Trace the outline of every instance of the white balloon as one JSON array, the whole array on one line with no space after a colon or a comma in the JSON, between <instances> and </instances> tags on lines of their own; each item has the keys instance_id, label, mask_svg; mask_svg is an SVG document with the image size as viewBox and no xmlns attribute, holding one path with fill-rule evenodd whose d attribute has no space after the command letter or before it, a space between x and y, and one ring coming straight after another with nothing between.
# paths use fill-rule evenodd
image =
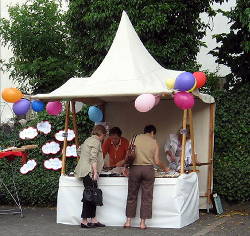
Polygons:
<instances>
[{"instance_id":1,"label":"white balloon","mask_svg":"<svg viewBox=\"0 0 250 236\"><path fill-rule=\"evenodd\" d=\"M84 104L81 102L75 102L75 112L77 113L81 111L83 107ZM72 106L71 108L71 112L74 112L72 110Z\"/></svg>"}]
</instances>

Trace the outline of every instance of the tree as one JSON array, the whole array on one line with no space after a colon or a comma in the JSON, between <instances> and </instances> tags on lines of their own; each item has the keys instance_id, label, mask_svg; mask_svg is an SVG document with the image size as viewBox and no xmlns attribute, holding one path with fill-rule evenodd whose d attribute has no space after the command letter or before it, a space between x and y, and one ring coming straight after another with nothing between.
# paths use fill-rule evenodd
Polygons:
<instances>
[{"instance_id":1,"label":"tree","mask_svg":"<svg viewBox=\"0 0 250 236\"><path fill-rule=\"evenodd\" d=\"M189 1L183 0L177 1L167 0L149 0L145 1L137 0L122 1L118 0L93 1L85 0L71 0L69 3L68 18L67 23L69 27L72 39L71 44L71 51L78 59L79 65L79 69L84 76L90 76L93 72L100 64L107 53L110 47L119 23L123 9L128 13L131 21L145 46L158 62L169 69L186 70L194 70L199 69L195 59L200 46L205 44L201 40L205 34L206 25L199 19L199 14L203 12L211 12L210 3L215 1L209 0L197 0ZM216 2L223 2L218 0Z\"/></svg>"},{"instance_id":2,"label":"tree","mask_svg":"<svg viewBox=\"0 0 250 236\"><path fill-rule=\"evenodd\" d=\"M230 11L225 11L219 10L222 14L228 17L230 23L232 24L230 28L230 32L226 34L226 33L215 35L216 41L221 45L212 50L211 54L217 57L216 62L223 64L227 66L231 69L231 73L226 76L226 84L225 88L231 88L238 83L245 83L249 82L250 72L250 1L246 0L238 0L235 8Z\"/></svg>"},{"instance_id":3,"label":"tree","mask_svg":"<svg viewBox=\"0 0 250 236\"><path fill-rule=\"evenodd\" d=\"M69 40L68 31L64 21L65 17L65 13L60 10L56 0L35 0L20 6L18 5L9 8L9 13L10 19L0 19L0 36L4 45L10 47L13 53L13 55L5 65L5 69L10 71L11 78L19 84L21 89L25 92L42 93L49 92L55 89L69 79L75 73L76 67L74 62L67 52Z\"/></svg>"}]
</instances>

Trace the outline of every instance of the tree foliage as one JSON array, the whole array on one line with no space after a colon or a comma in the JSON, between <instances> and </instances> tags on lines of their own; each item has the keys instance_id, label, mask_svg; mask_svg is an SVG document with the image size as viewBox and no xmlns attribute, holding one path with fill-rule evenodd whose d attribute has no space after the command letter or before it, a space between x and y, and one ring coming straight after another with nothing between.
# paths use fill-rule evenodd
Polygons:
<instances>
[{"instance_id":1,"label":"tree foliage","mask_svg":"<svg viewBox=\"0 0 250 236\"><path fill-rule=\"evenodd\" d=\"M250 1L246 0L238 0L235 8L229 11L225 11L219 10L222 14L228 17L230 24L231 22L230 32L228 33L219 34L214 36L217 42L220 46L216 47L211 53L213 55L217 57L217 62L225 65L230 68L232 73L231 73L225 78L227 79L226 88L230 88L236 84L240 82L244 83L249 82L250 72Z\"/></svg>"},{"instance_id":2,"label":"tree foliage","mask_svg":"<svg viewBox=\"0 0 250 236\"><path fill-rule=\"evenodd\" d=\"M69 4L68 17L67 23L69 27L72 39L71 46L72 53L77 57L79 64L79 69L84 76L90 76L99 65L107 53L110 47L119 23L123 10L126 11L139 36L146 47L156 60L162 65L169 69L186 70L197 70L196 56L200 46L204 44L201 40L205 34L205 24L200 21L199 14L203 12L211 12L210 3L215 2L210 0L195 0L191 1L181 0L179 1L167 0L131 0L127 1L113 0L107 0L103 1L99 0L92 1L86 0L70 0Z\"/></svg>"},{"instance_id":3,"label":"tree foliage","mask_svg":"<svg viewBox=\"0 0 250 236\"><path fill-rule=\"evenodd\" d=\"M249 108L250 100L249 94L250 88L250 83L241 84L241 83L231 90L216 92L216 115L215 138L214 176L214 187L216 192L225 198L231 200L243 200L245 201L250 200L250 147L249 143L250 137L250 106Z\"/></svg>"},{"instance_id":4,"label":"tree foliage","mask_svg":"<svg viewBox=\"0 0 250 236\"><path fill-rule=\"evenodd\" d=\"M29 90L35 93L40 93L49 92L55 89L69 79L75 72L76 68L74 62L67 52L69 40L68 32L65 23L65 13L60 10L56 0L35 0L22 5L17 5L9 8L9 19L0 18L0 36L3 44L11 48L13 55L5 65L8 71L10 71L11 78L18 83L23 91L28 92Z\"/></svg>"}]
</instances>

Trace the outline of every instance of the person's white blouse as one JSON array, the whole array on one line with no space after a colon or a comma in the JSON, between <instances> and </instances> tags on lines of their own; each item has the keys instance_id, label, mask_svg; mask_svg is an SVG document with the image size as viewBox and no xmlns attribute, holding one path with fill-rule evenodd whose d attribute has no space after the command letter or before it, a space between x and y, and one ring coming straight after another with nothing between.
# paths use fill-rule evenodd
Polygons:
<instances>
[{"instance_id":1,"label":"person's white blouse","mask_svg":"<svg viewBox=\"0 0 250 236\"><path fill-rule=\"evenodd\" d=\"M164 146L164 152L169 151L175 156L179 145L178 136L175 134L170 134L169 137L166 142ZM190 165L192 162L192 158L191 141L189 138L186 142L185 153L185 161L187 165ZM178 158L180 159L180 155Z\"/></svg>"}]
</instances>

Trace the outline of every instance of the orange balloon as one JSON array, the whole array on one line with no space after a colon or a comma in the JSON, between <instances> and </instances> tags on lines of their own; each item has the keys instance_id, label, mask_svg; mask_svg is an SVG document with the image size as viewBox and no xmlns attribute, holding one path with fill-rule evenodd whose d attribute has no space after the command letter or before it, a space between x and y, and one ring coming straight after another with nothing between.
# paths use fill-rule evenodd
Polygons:
<instances>
[{"instance_id":1,"label":"orange balloon","mask_svg":"<svg viewBox=\"0 0 250 236\"><path fill-rule=\"evenodd\" d=\"M2 98L7 102L14 103L20 100L23 96L22 92L19 89L15 88L5 88L2 92Z\"/></svg>"}]
</instances>

